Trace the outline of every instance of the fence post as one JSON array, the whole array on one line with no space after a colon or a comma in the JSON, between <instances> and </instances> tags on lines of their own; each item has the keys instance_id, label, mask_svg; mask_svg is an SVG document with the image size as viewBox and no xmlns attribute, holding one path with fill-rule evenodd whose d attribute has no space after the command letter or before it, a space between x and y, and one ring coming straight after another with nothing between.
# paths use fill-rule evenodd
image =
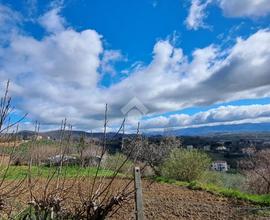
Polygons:
<instances>
[{"instance_id":1,"label":"fence post","mask_svg":"<svg viewBox=\"0 0 270 220\"><path fill-rule=\"evenodd\" d=\"M144 219L143 210L143 204L142 193L141 178L140 169L139 167L135 167L134 169L135 185L135 196L136 216L136 220L142 220Z\"/></svg>"}]
</instances>

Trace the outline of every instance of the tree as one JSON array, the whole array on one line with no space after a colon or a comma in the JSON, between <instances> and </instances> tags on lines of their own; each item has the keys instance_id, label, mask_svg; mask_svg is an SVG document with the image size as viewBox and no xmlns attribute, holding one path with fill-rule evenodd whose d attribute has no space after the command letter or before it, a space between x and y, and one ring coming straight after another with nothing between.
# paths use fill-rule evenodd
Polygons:
<instances>
[{"instance_id":1,"label":"tree","mask_svg":"<svg viewBox=\"0 0 270 220\"><path fill-rule=\"evenodd\" d=\"M140 137L137 144L136 143L137 148L132 156L143 162L144 162L151 167L156 175L160 176L161 174L160 170L160 166L170 154L170 153L173 149L178 148L182 146L181 140L180 139L176 137L171 136L169 137L164 137L158 142L150 142L147 138L143 137ZM130 150L125 148L123 152Z\"/></svg>"},{"instance_id":2,"label":"tree","mask_svg":"<svg viewBox=\"0 0 270 220\"><path fill-rule=\"evenodd\" d=\"M85 140L85 136L83 133L80 137L79 142L77 146L77 149L80 156L80 161L82 168L84 165L83 153L86 147Z\"/></svg>"},{"instance_id":3,"label":"tree","mask_svg":"<svg viewBox=\"0 0 270 220\"><path fill-rule=\"evenodd\" d=\"M209 156L205 153L195 149L191 150L183 149L174 149L170 154L168 158L167 158L162 166L161 171L163 176L174 179L182 181L189 181L198 180L205 171L209 168L211 160L210 160Z\"/></svg>"},{"instance_id":4,"label":"tree","mask_svg":"<svg viewBox=\"0 0 270 220\"><path fill-rule=\"evenodd\" d=\"M270 149L265 149L267 150L262 150L258 152L253 155L249 155L249 157L245 160L241 161L240 166L244 171L244 172L247 176L247 180L249 190L254 193L263 194L269 194L270 192Z\"/></svg>"},{"instance_id":5,"label":"tree","mask_svg":"<svg viewBox=\"0 0 270 220\"><path fill-rule=\"evenodd\" d=\"M103 165L104 168L107 169L112 170L116 170L121 164L125 163L124 164L119 170L119 172L126 174L130 174L132 170L133 166L133 162L129 160L128 160L124 163L125 160L126 160L126 156L125 155L120 153L115 153L117 154L110 154L106 159Z\"/></svg>"}]
</instances>

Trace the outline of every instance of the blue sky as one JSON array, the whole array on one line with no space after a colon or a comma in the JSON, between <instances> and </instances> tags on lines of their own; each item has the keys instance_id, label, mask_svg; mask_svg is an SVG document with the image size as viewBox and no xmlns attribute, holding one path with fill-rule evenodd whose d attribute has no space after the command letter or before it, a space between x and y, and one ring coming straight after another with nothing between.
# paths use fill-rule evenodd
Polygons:
<instances>
[{"instance_id":1,"label":"blue sky","mask_svg":"<svg viewBox=\"0 0 270 220\"><path fill-rule=\"evenodd\" d=\"M27 111L29 115L23 128L31 128L31 121L39 120L47 129L54 128L66 117L78 129L98 129L102 124L102 116L106 102L109 106L110 126L114 129L124 116L122 108L131 103L142 104L147 110L142 120L142 127L146 129L162 129L166 127L181 127L250 122L255 123L268 122L270 118L270 74L268 66L270 59L270 2L266 0L193 0L140 0L136 1L72 0L52 1L22 0L0 0L0 70L1 90L7 78L11 80L11 89L17 116ZM131 130L138 118L130 115L129 123Z\"/></svg>"}]
</instances>

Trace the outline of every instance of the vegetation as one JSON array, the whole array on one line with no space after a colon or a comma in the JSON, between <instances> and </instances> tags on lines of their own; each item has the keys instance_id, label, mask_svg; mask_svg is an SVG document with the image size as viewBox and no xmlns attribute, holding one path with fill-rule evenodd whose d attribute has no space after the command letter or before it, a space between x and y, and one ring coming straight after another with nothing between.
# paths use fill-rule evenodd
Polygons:
<instances>
[{"instance_id":1,"label":"vegetation","mask_svg":"<svg viewBox=\"0 0 270 220\"><path fill-rule=\"evenodd\" d=\"M140 142L138 138L139 130L138 125L137 133L128 145L130 150L124 160L118 160L114 167L110 171L102 164L107 154L107 123L108 121L107 116L108 106L105 106L103 139L99 146L94 146L92 142L86 143L82 137L78 144L74 143L71 138L72 126L68 124L66 119L62 121L60 131L60 138L53 142L46 142L41 143L39 134L40 124L36 122L35 127L31 140L21 143L19 141L18 128L16 126L24 117L14 123L9 122L9 116L13 109L11 106L11 99L8 95L9 82L8 82L4 96L1 100L0 105L0 135L1 145L3 148L1 161L0 184L0 218L3 219L62 219L96 219L101 220L114 215L122 205L132 199L134 190L132 180L127 180L122 184L114 185L116 180L126 176L121 175L121 170L127 165L132 166L136 161L131 162L130 157ZM76 189L76 193L77 201L70 200L70 190ZM23 200L19 206L15 201L19 194ZM92 160L94 164L86 163L82 163L82 159ZM76 167L77 159L73 154L79 154L80 162ZM48 167L43 166L47 159L51 162L46 164L54 166ZM119 128L119 133L124 126L125 119ZM15 130L9 130L15 126Z\"/></svg>"},{"instance_id":2,"label":"vegetation","mask_svg":"<svg viewBox=\"0 0 270 220\"><path fill-rule=\"evenodd\" d=\"M97 168L95 167L90 167L72 166L65 166L62 173L60 177L66 178L85 177L94 177L97 170ZM5 178L7 179L5 180L17 180L24 179L27 177L29 170L28 171L28 166L10 166ZM35 177L42 178L46 178L52 174L57 168L58 167L37 166L32 166L31 170L31 174L33 178ZM102 169L100 170L99 171L98 176L103 177L112 177L114 173L114 170ZM119 173L117 175L120 177L128 177L123 174Z\"/></svg>"},{"instance_id":3,"label":"vegetation","mask_svg":"<svg viewBox=\"0 0 270 220\"><path fill-rule=\"evenodd\" d=\"M111 170L114 170L122 164L125 163L119 170L119 172L126 174L131 174L133 166L133 162L130 160L128 160L124 163L124 162L127 158L124 154L118 153L109 155L108 156L103 164L103 167L107 168Z\"/></svg>"},{"instance_id":4,"label":"vegetation","mask_svg":"<svg viewBox=\"0 0 270 220\"><path fill-rule=\"evenodd\" d=\"M154 171L155 175L161 175L161 166L168 157L173 149L179 148L182 144L180 139L172 136L170 137L164 137L159 141L149 143L148 138L142 137L141 136L140 144L137 145L137 149L132 152L134 152L132 156L132 158L136 158L152 168L153 172ZM129 152L130 150L124 144L124 152Z\"/></svg>"},{"instance_id":5,"label":"vegetation","mask_svg":"<svg viewBox=\"0 0 270 220\"><path fill-rule=\"evenodd\" d=\"M215 185L219 187L233 189L240 190L238 191L248 192L247 180L245 175L238 173L231 173L212 171L205 171L201 177L198 181L204 184L208 184Z\"/></svg>"},{"instance_id":6,"label":"vegetation","mask_svg":"<svg viewBox=\"0 0 270 220\"><path fill-rule=\"evenodd\" d=\"M31 140L21 142L16 138L18 128L10 132L10 128L17 124L20 120L11 125L7 119L11 112L10 105L11 100L8 96L8 82L5 95L1 100L0 111L0 120L1 160L5 163L0 165L0 219L11 218L15 213L21 219L104 219L115 214L122 205L133 197L134 188L129 174L134 165L140 164L144 168L148 166L152 168L156 175L163 175L155 179L159 181L184 186L194 190L204 190L224 196L241 199L261 205L270 205L270 151L261 151L244 161L245 175L213 172L209 170L211 160L207 154L198 150L189 150L181 148L181 140L174 137L164 137L160 141L149 143L147 138L139 135L139 124L137 134L122 143L122 153L110 155L107 149L108 142L106 134L107 124L107 104L105 111L103 141L97 144L92 140L88 140L82 135L77 142L71 140L72 127L64 119L61 125L59 140L54 141L48 140L38 140L39 132L39 124L37 123ZM27 204L19 215L14 211L19 211L12 201L20 194L26 194L24 203ZM66 206L65 203L69 198L68 192L76 187L79 200ZM127 180L116 190L113 185L116 179L120 180L124 178ZM48 158L58 159L57 163L45 164ZM67 157L76 160L74 164L64 163ZM263 195L249 194L248 190L252 191ZM124 129L125 119L118 132ZM248 182L245 181L248 176Z\"/></svg>"},{"instance_id":7,"label":"vegetation","mask_svg":"<svg viewBox=\"0 0 270 220\"><path fill-rule=\"evenodd\" d=\"M183 181L187 181L189 182L194 180L198 180L207 169L209 169L210 163L211 161L207 154L203 152L196 150L178 149L174 149L166 160L162 166L161 171L162 169L162 175L167 178L170 178Z\"/></svg>"},{"instance_id":8,"label":"vegetation","mask_svg":"<svg viewBox=\"0 0 270 220\"><path fill-rule=\"evenodd\" d=\"M241 167L245 174L246 174L248 182L248 187L250 192L261 194L269 194L270 192L270 149L265 149L267 150L263 150L256 152L256 154L249 155L249 157L241 162Z\"/></svg>"},{"instance_id":9,"label":"vegetation","mask_svg":"<svg viewBox=\"0 0 270 220\"><path fill-rule=\"evenodd\" d=\"M263 195L253 194L242 192L236 189L228 188L217 186L213 184L208 183L202 183L198 181L194 181L190 182L180 181L163 177L159 177L155 178L156 181L162 183L166 183L173 184L178 186L187 187L193 190L203 190L216 194L227 197L244 200L258 205L269 206L270 206L270 195L268 194Z\"/></svg>"}]
</instances>

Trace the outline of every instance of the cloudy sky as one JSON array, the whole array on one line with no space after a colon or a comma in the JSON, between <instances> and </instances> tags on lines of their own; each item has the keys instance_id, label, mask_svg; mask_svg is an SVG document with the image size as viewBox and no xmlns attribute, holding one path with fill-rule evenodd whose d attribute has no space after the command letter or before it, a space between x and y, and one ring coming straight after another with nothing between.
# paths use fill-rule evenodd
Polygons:
<instances>
[{"instance_id":1,"label":"cloudy sky","mask_svg":"<svg viewBox=\"0 0 270 220\"><path fill-rule=\"evenodd\" d=\"M23 124L23 128L30 128L33 121L38 120L46 130L58 127L64 117L77 129L98 130L102 125L105 104L108 104L109 127L114 130L125 115L129 113L128 122L131 130L138 120L141 120L141 127L148 130L168 128L177 128L210 125L270 122L270 0L138 0L134 1L118 0L113 1L99 0L57 0L53 1L39 0L0 0L0 90L2 91L8 78L11 82L11 93L15 107L14 120L24 113L30 113Z\"/></svg>"}]
</instances>

